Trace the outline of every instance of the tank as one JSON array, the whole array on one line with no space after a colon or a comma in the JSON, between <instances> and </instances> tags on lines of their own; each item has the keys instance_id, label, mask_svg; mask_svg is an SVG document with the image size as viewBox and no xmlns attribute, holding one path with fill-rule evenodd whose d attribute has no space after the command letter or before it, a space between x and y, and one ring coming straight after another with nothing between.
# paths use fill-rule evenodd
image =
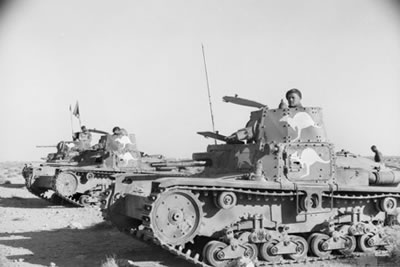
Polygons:
<instances>
[{"instance_id":1,"label":"tank","mask_svg":"<svg viewBox=\"0 0 400 267\"><path fill-rule=\"evenodd\" d=\"M29 191L35 195L56 204L60 204L80 206L89 206L99 204L99 195L107 189L113 182L111 175L118 173L144 173L162 172L169 173L176 172L176 175L184 175L186 166L191 164L189 161L177 162L168 162L163 155L148 155L138 151L134 135L126 133L120 136L114 136L102 131L94 130L89 131L102 134L97 144L93 146L84 142L77 140L73 142L60 142L57 146L57 153L52 153L48 155L46 162L37 166L29 165L25 166L22 172L26 182L26 186Z\"/></svg>"},{"instance_id":2,"label":"tank","mask_svg":"<svg viewBox=\"0 0 400 267\"><path fill-rule=\"evenodd\" d=\"M119 229L139 239L147 241L200 266L232 266L232 262L239 259L257 261L259 266L334 259L365 253L376 253L384 251L388 244L383 227L396 219L400 194L400 173L370 160L345 151L335 152L333 143L328 142L321 107L270 109L266 106L252 105L258 109L252 112L246 127L229 136L208 132L200 132L201 135L218 139L221 144L209 145L206 152L194 153L193 160L207 163L202 173L188 177L174 177L159 175L150 176L122 174L115 177L115 183L104 196L104 213ZM223 98L235 103L235 97ZM238 104L244 104L241 98Z\"/></svg>"}]
</instances>

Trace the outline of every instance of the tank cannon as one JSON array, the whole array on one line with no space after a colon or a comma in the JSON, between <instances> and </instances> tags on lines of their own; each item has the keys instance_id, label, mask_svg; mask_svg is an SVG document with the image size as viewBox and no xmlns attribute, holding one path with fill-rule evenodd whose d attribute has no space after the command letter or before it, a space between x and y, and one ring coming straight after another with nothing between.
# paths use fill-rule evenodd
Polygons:
<instances>
[{"instance_id":1,"label":"tank cannon","mask_svg":"<svg viewBox=\"0 0 400 267\"><path fill-rule=\"evenodd\" d=\"M357 250L368 253L383 249L387 244L383 227L396 217L400 196L400 172L382 166L369 159L347 153L336 153L333 144L328 141L321 109L316 107L271 109L263 105L256 105L258 110L251 112L250 119L244 131L229 138L221 134L200 132L201 135L224 141L224 144L209 145L206 152L194 153L192 159L206 163L202 173L189 177L153 176L121 174L115 176L116 181L103 196L105 214L120 230L129 232L136 237L151 241L176 255L201 266L230 266L232 260L244 257L259 261L262 266L269 264L303 262L352 255ZM230 143L231 138L238 143Z\"/></svg>"}]
</instances>

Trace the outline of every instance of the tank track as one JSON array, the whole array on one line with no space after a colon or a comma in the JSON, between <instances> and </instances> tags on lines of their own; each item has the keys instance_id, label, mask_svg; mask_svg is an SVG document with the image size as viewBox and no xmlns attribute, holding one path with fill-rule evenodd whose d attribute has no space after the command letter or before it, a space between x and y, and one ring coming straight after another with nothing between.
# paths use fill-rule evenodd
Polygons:
<instances>
[{"instance_id":1,"label":"tank track","mask_svg":"<svg viewBox=\"0 0 400 267\"><path fill-rule=\"evenodd\" d=\"M35 196L48 202L55 205L64 205L69 202L68 201L64 202L64 200L58 196L57 195L56 196L54 191L50 189L40 190L35 190L32 186L33 183L36 178L32 169L29 173L23 174L25 181L25 186L29 192Z\"/></svg>"},{"instance_id":2,"label":"tank track","mask_svg":"<svg viewBox=\"0 0 400 267\"><path fill-rule=\"evenodd\" d=\"M147 244L155 245L167 251L173 255L190 263L196 266L207 267L212 267L204 262L200 259L201 257L199 253L193 252L189 249L185 249L181 246L175 247L167 244L161 243L158 239L153 237L148 231L144 230L133 230L125 233L139 241L143 242ZM296 261L294 260L283 260L278 263L274 263L262 261L257 261L254 265L258 267L271 266L308 266L303 264L312 263L319 263L317 262L325 263L328 261L343 261L349 259L362 257L367 254L356 252L354 254L349 256L339 255L330 256L322 258L316 257L309 257L303 260ZM386 254L382 254L381 256L386 256Z\"/></svg>"},{"instance_id":3,"label":"tank track","mask_svg":"<svg viewBox=\"0 0 400 267\"><path fill-rule=\"evenodd\" d=\"M261 200L267 197L277 198L282 197L289 197L292 201L296 196L295 192L291 191L265 190L237 189L239 188L200 186L174 186L176 187L159 188L159 192L153 193L147 198L149 202L145 206L145 210L142 214L142 226L129 229L124 229L123 231L137 240L153 244L158 246L186 261L197 266L208 267L212 267L202 260L201 251L192 251L190 246L187 248L188 243L193 243L193 239L183 246L174 246L163 242L154 235L150 213L157 198L164 190L172 190L176 189L183 190L189 190L196 194L201 193L205 195L212 194L217 191L229 191L237 193L240 198L246 197L249 199ZM331 255L324 257L312 257L308 256L304 259L300 260L295 260L283 259L278 263L274 263L266 261L257 260L255 266L291 266L299 264L302 266L306 263L314 263L330 261L340 261L369 255L371 254L360 252L354 252L350 255ZM374 200L386 197L395 197L400 198L400 194L387 193L377 194L372 194L366 193L357 195L353 194L338 194L332 195L335 200L354 202L352 201ZM377 250L375 256L380 257L387 256L387 251ZM322 194L326 197L333 197L328 194Z\"/></svg>"},{"instance_id":4,"label":"tank track","mask_svg":"<svg viewBox=\"0 0 400 267\"><path fill-rule=\"evenodd\" d=\"M32 185L37 177L36 177L33 169L27 170L24 168L23 173L25 180L25 185L28 191L32 194L39 198L43 199L53 204L58 205L63 205L83 207L90 205L85 205L81 204L78 200L74 199L73 196L65 196L61 194L56 190L52 189L46 189L40 190L33 187ZM80 176L90 172L94 174L96 179L107 178L112 175L119 173L124 173L120 171L96 171L94 172L90 170L86 171L78 170L73 172ZM54 178L53 180L53 184L52 188L56 188L54 186ZM31 167L26 167L27 169Z\"/></svg>"},{"instance_id":5,"label":"tank track","mask_svg":"<svg viewBox=\"0 0 400 267\"><path fill-rule=\"evenodd\" d=\"M94 170L69 170L67 171L71 171L78 176L82 177L88 173L93 173L94 175L94 179L107 179L112 175L116 174L123 173L122 171L114 171ZM61 199L67 203L71 205L81 207L91 206L93 207L98 205L85 205L79 202L79 200L74 199L74 195L68 196L66 196L62 194L56 190L54 190L54 194L55 194ZM53 183L52 187L55 188L55 179L53 179ZM89 193L93 192L94 191L89 191Z\"/></svg>"}]
</instances>

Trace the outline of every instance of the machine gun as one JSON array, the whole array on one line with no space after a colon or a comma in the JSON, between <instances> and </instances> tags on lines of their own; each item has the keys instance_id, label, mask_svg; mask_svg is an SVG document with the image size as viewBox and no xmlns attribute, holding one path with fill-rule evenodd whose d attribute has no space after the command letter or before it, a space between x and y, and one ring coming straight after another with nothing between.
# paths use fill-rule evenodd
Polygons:
<instances>
[{"instance_id":1,"label":"machine gun","mask_svg":"<svg viewBox=\"0 0 400 267\"><path fill-rule=\"evenodd\" d=\"M95 129L88 129L89 132L101 134L109 135L109 133L107 132Z\"/></svg>"}]
</instances>

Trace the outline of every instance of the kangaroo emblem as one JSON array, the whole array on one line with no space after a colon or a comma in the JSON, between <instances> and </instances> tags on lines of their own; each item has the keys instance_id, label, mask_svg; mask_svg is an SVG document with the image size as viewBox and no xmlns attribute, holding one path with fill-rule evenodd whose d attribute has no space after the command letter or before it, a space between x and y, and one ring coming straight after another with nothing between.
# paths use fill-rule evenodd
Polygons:
<instances>
[{"instance_id":1,"label":"kangaroo emblem","mask_svg":"<svg viewBox=\"0 0 400 267\"><path fill-rule=\"evenodd\" d=\"M310 167L317 162L327 164L331 161L329 160L325 161L318 155L316 151L310 148L305 148L301 153L299 157L298 152L299 151L297 151L290 155L291 160L300 163L301 167L305 167L306 171L306 173L299 178L302 178L309 175L310 173Z\"/></svg>"},{"instance_id":2,"label":"kangaroo emblem","mask_svg":"<svg viewBox=\"0 0 400 267\"><path fill-rule=\"evenodd\" d=\"M128 166L130 161L136 161L140 159L134 155L133 154L129 152L124 152L126 153L117 153L116 155L119 161L118 164L119 166L124 167Z\"/></svg>"},{"instance_id":3,"label":"kangaroo emblem","mask_svg":"<svg viewBox=\"0 0 400 267\"><path fill-rule=\"evenodd\" d=\"M245 148L241 151L237 151L239 152L235 153L235 157L237 161L238 167L241 168L251 167L252 165L249 157L244 156L244 154L250 154L250 150L249 148Z\"/></svg>"},{"instance_id":4,"label":"kangaroo emblem","mask_svg":"<svg viewBox=\"0 0 400 267\"><path fill-rule=\"evenodd\" d=\"M291 141L295 141L299 139L301 135L301 131L306 128L310 127L310 126L318 128L322 128L316 124L308 113L304 112L298 112L292 118L288 115L286 115L280 119L280 122L287 122L291 128L297 131L297 137Z\"/></svg>"}]
</instances>

